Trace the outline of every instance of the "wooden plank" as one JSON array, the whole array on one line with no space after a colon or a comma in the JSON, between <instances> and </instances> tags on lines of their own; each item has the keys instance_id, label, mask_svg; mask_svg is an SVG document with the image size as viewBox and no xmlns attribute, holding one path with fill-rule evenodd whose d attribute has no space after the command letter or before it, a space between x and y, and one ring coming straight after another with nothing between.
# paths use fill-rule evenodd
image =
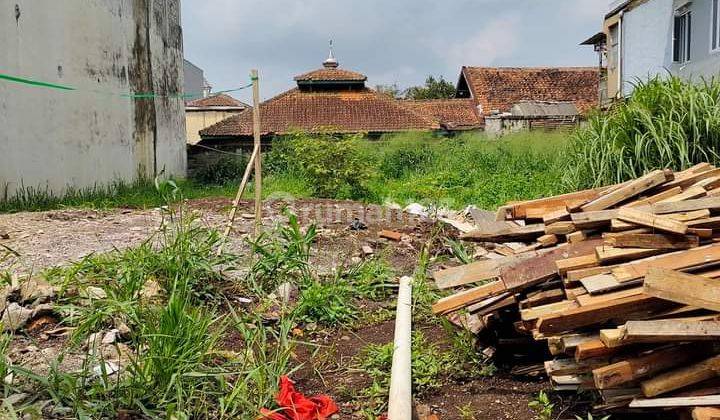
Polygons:
<instances>
[{"instance_id":1,"label":"wooden plank","mask_svg":"<svg viewBox=\"0 0 720 420\"><path fill-rule=\"evenodd\" d=\"M496 281L467 290L450 296L445 298L441 299L432 306L433 313L438 314L445 314L472 304L482 300L490 296L504 292L506 289L504 283L501 281Z\"/></svg>"},{"instance_id":2,"label":"wooden plank","mask_svg":"<svg viewBox=\"0 0 720 420\"><path fill-rule=\"evenodd\" d=\"M635 209L655 214L663 214L680 213L701 210L706 210L713 211L720 210L720 197L707 197L703 198L672 203L656 203L656 204L633 207ZM606 210L578 213L571 214L571 220L578 229L589 229L608 225L612 219L617 219L620 209L614 209L612 210Z\"/></svg>"},{"instance_id":3,"label":"wooden plank","mask_svg":"<svg viewBox=\"0 0 720 420\"><path fill-rule=\"evenodd\" d=\"M686 249L698 247L700 242L698 236L686 235L682 236L676 235L654 234L627 234L606 239L606 243L612 246L620 248L630 248L661 249L666 250L673 249Z\"/></svg>"},{"instance_id":4,"label":"wooden plank","mask_svg":"<svg viewBox=\"0 0 720 420\"><path fill-rule=\"evenodd\" d=\"M569 271L575 271L577 270L595 267L599 265L598 257L594 254L589 254L576 257L558 260L555 262L557 269L558 273L563 276Z\"/></svg>"},{"instance_id":5,"label":"wooden plank","mask_svg":"<svg viewBox=\"0 0 720 420\"><path fill-rule=\"evenodd\" d=\"M585 374L590 372L596 368L607 365L608 361L607 358L595 358L579 361L570 358L549 360L544 362L545 370L548 376Z\"/></svg>"},{"instance_id":6,"label":"wooden plank","mask_svg":"<svg viewBox=\"0 0 720 420\"><path fill-rule=\"evenodd\" d=\"M534 257L541 254L534 252L530 252L496 259L478 261L464 265L436 271L432 273L434 279L436 284L439 289L445 289L496 278L500 276L502 268L514 264L516 264L525 259Z\"/></svg>"},{"instance_id":7,"label":"wooden plank","mask_svg":"<svg viewBox=\"0 0 720 420\"><path fill-rule=\"evenodd\" d=\"M676 270L681 270L720 262L720 243L695 248L652 257L628 263L613 269L612 273L619 282L626 282L632 280L643 278L650 267L657 267Z\"/></svg>"},{"instance_id":8,"label":"wooden plank","mask_svg":"<svg viewBox=\"0 0 720 420\"><path fill-rule=\"evenodd\" d=\"M517 304L516 297L509 293L502 293L500 294L483 300L477 303L467 306L466 308L469 313L482 316L509 306Z\"/></svg>"},{"instance_id":9,"label":"wooden plank","mask_svg":"<svg viewBox=\"0 0 720 420\"><path fill-rule=\"evenodd\" d=\"M675 302L716 311L720 311L720 281L692 274L681 273L673 270L664 269L659 267L651 267L645 277L644 284L644 292L648 295Z\"/></svg>"},{"instance_id":10,"label":"wooden plank","mask_svg":"<svg viewBox=\"0 0 720 420\"><path fill-rule=\"evenodd\" d=\"M701 210L692 211L688 212L674 213L667 214L666 217L679 221L684 222L688 222L694 220L705 218L709 217L711 213L706 208Z\"/></svg>"},{"instance_id":11,"label":"wooden plank","mask_svg":"<svg viewBox=\"0 0 720 420\"><path fill-rule=\"evenodd\" d=\"M580 282L587 291L592 295L599 295L614 291L630 288L638 285L642 285L642 279L619 283L613 274L601 274L594 276L588 277L580 280Z\"/></svg>"},{"instance_id":12,"label":"wooden plank","mask_svg":"<svg viewBox=\"0 0 720 420\"><path fill-rule=\"evenodd\" d=\"M603 245L596 248L596 257L600 264L614 264L630 260L634 260L666 252L666 250L658 249L632 248L618 248Z\"/></svg>"},{"instance_id":13,"label":"wooden plank","mask_svg":"<svg viewBox=\"0 0 720 420\"><path fill-rule=\"evenodd\" d=\"M525 218L528 209L539 208L546 211L549 209L556 210L565 208L572 205L585 202L597 198L601 193L610 187L600 187L602 188L591 189L574 192L566 194L515 203L507 206L510 210L512 217L518 219Z\"/></svg>"},{"instance_id":14,"label":"wooden plank","mask_svg":"<svg viewBox=\"0 0 720 420\"><path fill-rule=\"evenodd\" d=\"M595 384L598 389L606 389L615 387L648 377L660 372L695 361L703 357L707 357L709 352L701 347L688 345L665 348L650 352L605 366L595 368L592 372Z\"/></svg>"},{"instance_id":15,"label":"wooden plank","mask_svg":"<svg viewBox=\"0 0 720 420\"><path fill-rule=\"evenodd\" d=\"M693 420L720 420L720 408L712 407L694 407L691 414Z\"/></svg>"},{"instance_id":16,"label":"wooden plank","mask_svg":"<svg viewBox=\"0 0 720 420\"><path fill-rule=\"evenodd\" d=\"M548 235L552 234L557 235L566 235L571 233L577 230L573 222L569 221L559 221L545 226L544 233Z\"/></svg>"},{"instance_id":17,"label":"wooden plank","mask_svg":"<svg viewBox=\"0 0 720 420\"><path fill-rule=\"evenodd\" d=\"M602 239L597 239L571 244L564 244L550 250L538 256L532 258L526 259L515 265L506 267L501 270L501 277L508 290L518 290L552 278L557 275L557 268L555 263L557 260L575 257L594 253L594 248L602 243Z\"/></svg>"},{"instance_id":18,"label":"wooden plank","mask_svg":"<svg viewBox=\"0 0 720 420\"><path fill-rule=\"evenodd\" d=\"M615 266L600 266L598 267L593 267L589 268L570 271L566 272L566 278L568 282L576 282L581 280L581 279L600 274L610 274Z\"/></svg>"},{"instance_id":19,"label":"wooden plank","mask_svg":"<svg viewBox=\"0 0 720 420\"><path fill-rule=\"evenodd\" d=\"M578 296L576 299L580 306L586 306L603 303L617 299L634 296L638 295L643 293L643 287L634 288L593 296L589 294L585 295Z\"/></svg>"},{"instance_id":20,"label":"wooden plank","mask_svg":"<svg viewBox=\"0 0 720 420\"><path fill-rule=\"evenodd\" d=\"M576 334L566 334L561 336L561 348L562 352L566 353L570 353L574 354L577 346L584 342L591 341L599 338L598 333L583 333L579 334L575 333Z\"/></svg>"},{"instance_id":21,"label":"wooden plank","mask_svg":"<svg viewBox=\"0 0 720 420\"><path fill-rule=\"evenodd\" d=\"M667 188L672 188L678 186L683 188L687 188L700 181L720 175L720 169L715 168L704 172L695 173L690 176L677 179L670 181L663 186Z\"/></svg>"},{"instance_id":22,"label":"wooden plank","mask_svg":"<svg viewBox=\"0 0 720 420\"><path fill-rule=\"evenodd\" d=\"M707 191L703 186L696 185L688 188L681 193L664 199L657 202L660 203L666 203L677 202L686 200L699 198L707 195Z\"/></svg>"},{"instance_id":23,"label":"wooden plank","mask_svg":"<svg viewBox=\"0 0 720 420\"><path fill-rule=\"evenodd\" d=\"M532 295L533 296L528 295L527 299L520 302L520 308L525 309L530 308L557 302L564 300L565 296L565 293L563 289L557 288L559 289L552 289L539 292Z\"/></svg>"},{"instance_id":24,"label":"wooden plank","mask_svg":"<svg viewBox=\"0 0 720 420\"><path fill-rule=\"evenodd\" d=\"M645 191L662 184L672 179L672 174L661 170L655 170L635 180L631 181L622 187L608 193L602 195L596 199L582 206L581 210L585 212L590 211L597 211L606 209L626 200L638 195Z\"/></svg>"},{"instance_id":25,"label":"wooden plank","mask_svg":"<svg viewBox=\"0 0 720 420\"><path fill-rule=\"evenodd\" d=\"M674 303L643 294L634 296L568 310L562 312L541 317L537 323L537 328L540 333L547 334L558 333L588 326L602 324L611 320L619 320L624 321L636 319L642 319L656 312L672 307Z\"/></svg>"},{"instance_id":26,"label":"wooden plank","mask_svg":"<svg viewBox=\"0 0 720 420\"><path fill-rule=\"evenodd\" d=\"M643 393L646 397L653 397L662 394L715 377L717 375L716 370L720 368L720 356L715 356L701 362L668 372L642 382L641 386Z\"/></svg>"},{"instance_id":27,"label":"wooden plank","mask_svg":"<svg viewBox=\"0 0 720 420\"><path fill-rule=\"evenodd\" d=\"M545 225L549 225L559 221L570 220L570 213L565 209L567 208L562 208L562 209L547 213L542 218Z\"/></svg>"},{"instance_id":28,"label":"wooden plank","mask_svg":"<svg viewBox=\"0 0 720 420\"><path fill-rule=\"evenodd\" d=\"M580 361L593 358L603 357L607 358L617 353L617 349L610 348L606 347L600 339L596 338L596 339L585 341L577 345L574 356L576 361Z\"/></svg>"},{"instance_id":29,"label":"wooden plank","mask_svg":"<svg viewBox=\"0 0 720 420\"><path fill-rule=\"evenodd\" d=\"M623 339L635 343L656 343L686 341L711 341L720 339L720 321L714 320L697 320L673 319L671 320L635 321L628 321L625 325Z\"/></svg>"},{"instance_id":30,"label":"wooden plank","mask_svg":"<svg viewBox=\"0 0 720 420\"><path fill-rule=\"evenodd\" d=\"M493 222L491 223L483 223L481 228L463 234L459 237L463 240L485 242L503 242L529 240L533 240L545 233L545 224L533 224L522 226L516 224L512 222Z\"/></svg>"},{"instance_id":31,"label":"wooden plank","mask_svg":"<svg viewBox=\"0 0 720 420\"><path fill-rule=\"evenodd\" d=\"M682 193L682 189L680 186L668 189L654 195L628 203L620 207L636 207L653 204L676 195Z\"/></svg>"},{"instance_id":32,"label":"wooden plank","mask_svg":"<svg viewBox=\"0 0 720 420\"><path fill-rule=\"evenodd\" d=\"M537 238L537 242L541 244L541 245L545 247L550 246L557 244L559 240L558 239L557 235L551 234L547 235L544 235Z\"/></svg>"},{"instance_id":33,"label":"wooden plank","mask_svg":"<svg viewBox=\"0 0 720 420\"><path fill-rule=\"evenodd\" d=\"M705 228L716 229L720 228L720 217L713 217L711 218L699 219L686 222L689 228Z\"/></svg>"},{"instance_id":34,"label":"wooden plank","mask_svg":"<svg viewBox=\"0 0 720 420\"><path fill-rule=\"evenodd\" d=\"M635 209L625 208L619 210L618 217L621 220L654 229L666 231L672 233L683 235L687 233L688 225L684 223L666 217L660 216L647 212Z\"/></svg>"},{"instance_id":35,"label":"wooden plank","mask_svg":"<svg viewBox=\"0 0 720 420\"><path fill-rule=\"evenodd\" d=\"M544 315L550 314L570 309L576 308L579 306L577 302L570 300L564 300L562 301L548 304L526 309L520 310L521 319L524 321L531 321L539 318Z\"/></svg>"},{"instance_id":36,"label":"wooden plank","mask_svg":"<svg viewBox=\"0 0 720 420\"><path fill-rule=\"evenodd\" d=\"M566 241L569 243L575 243L583 241L587 239L592 231L590 230L579 230L581 231L576 231L566 235Z\"/></svg>"},{"instance_id":37,"label":"wooden plank","mask_svg":"<svg viewBox=\"0 0 720 420\"><path fill-rule=\"evenodd\" d=\"M660 408L683 407L710 406L720 406L720 395L707 395L709 396L689 397L673 397L644 399L634 399L629 405L630 408Z\"/></svg>"}]
</instances>

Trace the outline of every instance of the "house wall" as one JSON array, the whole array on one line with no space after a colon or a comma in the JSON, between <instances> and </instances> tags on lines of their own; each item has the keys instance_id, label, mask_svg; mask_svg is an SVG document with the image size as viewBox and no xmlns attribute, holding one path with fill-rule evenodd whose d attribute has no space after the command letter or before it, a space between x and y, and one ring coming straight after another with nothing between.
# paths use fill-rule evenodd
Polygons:
<instances>
[{"instance_id":1,"label":"house wall","mask_svg":"<svg viewBox=\"0 0 720 420\"><path fill-rule=\"evenodd\" d=\"M683 65L673 64L671 65L673 72L685 78L689 79L720 77L720 51L711 52L711 24L712 0L694 0L688 5L692 14L691 39L691 60ZM684 1L675 0L675 7L678 7L688 2Z\"/></svg>"},{"instance_id":2,"label":"house wall","mask_svg":"<svg viewBox=\"0 0 720 420\"><path fill-rule=\"evenodd\" d=\"M608 85L607 89L609 97L618 97L618 86L622 85L622 95L626 96L632 93L633 83L670 72L686 79L694 79L716 77L720 76L720 52L710 52L710 40L712 0L694 0L690 2L686 0L637 0L629 4L621 15L617 14L605 19L604 30L608 37ZM673 35L675 9L687 4L692 14L690 63L678 64L673 62ZM618 23L622 18L621 55L621 70L612 62L611 39L611 27Z\"/></svg>"},{"instance_id":3,"label":"house wall","mask_svg":"<svg viewBox=\"0 0 720 420\"><path fill-rule=\"evenodd\" d=\"M199 131L217 123L242 111L186 111L186 120L187 140L188 144L195 144L201 140Z\"/></svg>"},{"instance_id":4,"label":"house wall","mask_svg":"<svg viewBox=\"0 0 720 420\"><path fill-rule=\"evenodd\" d=\"M622 88L624 96L630 94L633 89L633 84L639 80L643 80L665 74L672 63L673 13L673 0L653 0L639 5L629 10L623 15L622 52Z\"/></svg>"},{"instance_id":5,"label":"house wall","mask_svg":"<svg viewBox=\"0 0 720 420\"><path fill-rule=\"evenodd\" d=\"M60 2L29 0L0 0L0 71L12 75L77 87L78 91L63 91L0 81L0 199L14 194L21 186L47 189L60 195L68 187L90 187L109 183L118 179L133 181L139 176L152 177L164 171L165 175L184 176L186 167L184 104L181 98L130 99L117 94L127 92L158 92L176 94L182 91L182 38L179 0L67 0Z\"/></svg>"}]
</instances>

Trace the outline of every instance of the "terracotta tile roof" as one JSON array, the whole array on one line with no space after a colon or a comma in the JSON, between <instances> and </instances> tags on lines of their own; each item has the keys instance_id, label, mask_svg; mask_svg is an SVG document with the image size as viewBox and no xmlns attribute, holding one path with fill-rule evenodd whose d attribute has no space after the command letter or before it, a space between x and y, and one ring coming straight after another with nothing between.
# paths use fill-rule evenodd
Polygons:
<instances>
[{"instance_id":1,"label":"terracotta tile roof","mask_svg":"<svg viewBox=\"0 0 720 420\"><path fill-rule=\"evenodd\" d=\"M274 134L286 134L295 130L302 130L310 132L329 131L337 133L375 132L385 132L415 130L434 130L440 128L438 122L428 116L424 116L394 99L367 88L351 91L306 92L295 88L264 102L260 105L261 121L261 131L263 135ZM218 123L199 132L204 137L232 137L252 135L252 112L244 112Z\"/></svg>"},{"instance_id":2,"label":"terracotta tile roof","mask_svg":"<svg viewBox=\"0 0 720 420\"><path fill-rule=\"evenodd\" d=\"M507 68L463 67L462 73L477 103L482 106L482 113L487 114L493 110L508 112L513 105L523 100L542 101L574 102L582 114L598 104L598 93L599 73L597 68L583 67L549 68Z\"/></svg>"},{"instance_id":3,"label":"terracotta tile roof","mask_svg":"<svg viewBox=\"0 0 720 420\"><path fill-rule=\"evenodd\" d=\"M472 99L436 99L434 100L409 100L401 101L401 103L422 114L430 116L438 121L443 128L450 130L468 130L482 127L483 122L477 110L475 103Z\"/></svg>"},{"instance_id":4,"label":"terracotta tile roof","mask_svg":"<svg viewBox=\"0 0 720 420\"><path fill-rule=\"evenodd\" d=\"M218 94L220 95L215 95L204 98L197 99L189 102L186 105L190 107L239 107L248 108L248 105L226 94Z\"/></svg>"},{"instance_id":5,"label":"terracotta tile roof","mask_svg":"<svg viewBox=\"0 0 720 420\"><path fill-rule=\"evenodd\" d=\"M350 81L363 82L367 80L366 76L360 73L336 68L323 68L296 76L294 80L299 82L330 81Z\"/></svg>"}]
</instances>

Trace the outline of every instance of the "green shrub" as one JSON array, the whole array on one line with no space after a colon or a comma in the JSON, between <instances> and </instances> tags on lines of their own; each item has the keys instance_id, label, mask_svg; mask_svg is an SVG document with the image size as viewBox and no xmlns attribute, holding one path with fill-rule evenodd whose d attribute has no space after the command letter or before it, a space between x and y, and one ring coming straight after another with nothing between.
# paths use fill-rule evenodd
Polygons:
<instances>
[{"instance_id":1,"label":"green shrub","mask_svg":"<svg viewBox=\"0 0 720 420\"><path fill-rule=\"evenodd\" d=\"M304 178L313 195L320 198L361 199L368 195L368 184L373 175L372 166L367 160L361 149L362 136L358 135L349 136L311 135L297 133L284 138L276 139L273 144L273 151L268 154L267 163L269 170L276 173L281 172L287 172Z\"/></svg>"},{"instance_id":2,"label":"green shrub","mask_svg":"<svg viewBox=\"0 0 720 420\"><path fill-rule=\"evenodd\" d=\"M409 173L416 172L420 172L427 169L434 163L437 157L435 149L426 139L408 141L398 140L394 143L389 143L382 145L389 149L382 158L379 169L381 174L388 178L398 179ZM386 141L392 142L392 139Z\"/></svg>"},{"instance_id":3,"label":"green shrub","mask_svg":"<svg viewBox=\"0 0 720 420\"><path fill-rule=\"evenodd\" d=\"M657 78L644 83L638 83L632 96L624 103L618 105L605 114L596 114L591 117L586 128L578 130L574 136L565 171L564 183L568 188L577 189L617 183L639 176L651 170L661 168L683 169L703 161L717 162L720 151L720 79L701 83L685 82L676 77Z\"/></svg>"},{"instance_id":4,"label":"green shrub","mask_svg":"<svg viewBox=\"0 0 720 420\"><path fill-rule=\"evenodd\" d=\"M235 183L241 180L249 160L249 157L244 154L238 155L206 153L200 156L194 164L197 166L193 171L192 178L196 181L203 184L218 185L223 185L227 183Z\"/></svg>"},{"instance_id":5,"label":"green shrub","mask_svg":"<svg viewBox=\"0 0 720 420\"><path fill-rule=\"evenodd\" d=\"M313 322L319 324L328 326L345 325L357 318L357 311L353 299L354 290L344 281L340 280L332 282L322 282L313 280L302 286L297 305L292 314L305 322Z\"/></svg>"}]
</instances>

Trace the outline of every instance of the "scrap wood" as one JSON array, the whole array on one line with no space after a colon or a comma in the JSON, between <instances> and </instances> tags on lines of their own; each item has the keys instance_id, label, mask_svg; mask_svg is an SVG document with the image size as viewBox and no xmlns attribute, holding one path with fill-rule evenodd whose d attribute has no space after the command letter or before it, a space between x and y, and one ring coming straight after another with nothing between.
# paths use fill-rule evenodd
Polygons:
<instances>
[{"instance_id":1,"label":"scrap wood","mask_svg":"<svg viewBox=\"0 0 720 420\"><path fill-rule=\"evenodd\" d=\"M683 270L699 266L706 266L712 263L720 263L720 243L700 247L647 258L625 264L614 269L612 272L615 278L620 282L625 282L646 277L649 267L656 267L677 270Z\"/></svg>"},{"instance_id":2,"label":"scrap wood","mask_svg":"<svg viewBox=\"0 0 720 420\"><path fill-rule=\"evenodd\" d=\"M688 188L681 193L664 199L657 202L661 203L676 202L691 199L699 198L707 195L707 191L704 186L699 185L695 185Z\"/></svg>"},{"instance_id":3,"label":"scrap wood","mask_svg":"<svg viewBox=\"0 0 720 420\"><path fill-rule=\"evenodd\" d=\"M497 278L501 276L501 268L515 264L525 259L531 258L541 254L537 252L531 252L493 259L477 261L468 264L436 271L431 274L436 284L439 289L445 289ZM540 252L546 252L545 250Z\"/></svg>"},{"instance_id":4,"label":"scrap wood","mask_svg":"<svg viewBox=\"0 0 720 420\"><path fill-rule=\"evenodd\" d=\"M623 326L621 340L633 343L662 343L684 341L713 341L720 340L720 321L717 320L717 315L711 315L707 316L686 319L653 320L647 321L629 321Z\"/></svg>"},{"instance_id":5,"label":"scrap wood","mask_svg":"<svg viewBox=\"0 0 720 420\"><path fill-rule=\"evenodd\" d=\"M697 346L684 345L682 346L667 347L644 353L636 357L632 357L615 363L595 368L592 372L595 384L598 389L604 389L611 388L653 375L659 372L698 360L703 357L709 356L709 349Z\"/></svg>"},{"instance_id":6,"label":"scrap wood","mask_svg":"<svg viewBox=\"0 0 720 420\"><path fill-rule=\"evenodd\" d=\"M720 283L716 280L697 275L683 273L658 267L650 267L644 281L644 292L649 295L675 302L716 311L720 311Z\"/></svg>"},{"instance_id":7,"label":"scrap wood","mask_svg":"<svg viewBox=\"0 0 720 420\"><path fill-rule=\"evenodd\" d=\"M642 382L641 386L643 393L646 397L653 397L662 394L715 377L720 366L720 356L714 356L701 362L667 372Z\"/></svg>"},{"instance_id":8,"label":"scrap wood","mask_svg":"<svg viewBox=\"0 0 720 420\"><path fill-rule=\"evenodd\" d=\"M633 248L656 249L670 250L675 249L686 249L698 247L700 243L699 237L692 235L685 235L681 236L677 235L655 234L633 234L632 233L612 237L606 239L606 243L617 248Z\"/></svg>"},{"instance_id":9,"label":"scrap wood","mask_svg":"<svg viewBox=\"0 0 720 420\"><path fill-rule=\"evenodd\" d=\"M618 211L618 219L634 224L668 232L683 235L687 233L688 225L682 222L674 220L670 218L635 209L627 208L623 208Z\"/></svg>"},{"instance_id":10,"label":"scrap wood","mask_svg":"<svg viewBox=\"0 0 720 420\"><path fill-rule=\"evenodd\" d=\"M586 204L581 207L582 211L592 211L603 210L642 193L643 192L673 179L672 171L667 171L658 170L653 171L610 192L601 195L596 199Z\"/></svg>"},{"instance_id":11,"label":"scrap wood","mask_svg":"<svg viewBox=\"0 0 720 420\"><path fill-rule=\"evenodd\" d=\"M379 233L379 237L399 242L403 238L403 234L399 232L387 230L381 230Z\"/></svg>"},{"instance_id":12,"label":"scrap wood","mask_svg":"<svg viewBox=\"0 0 720 420\"><path fill-rule=\"evenodd\" d=\"M634 399L629 406L631 408L659 408L682 407L707 406L720 406L720 395L707 395L709 396L689 397L670 397L662 398L640 399ZM711 417L710 418L715 419L715 417Z\"/></svg>"},{"instance_id":13,"label":"scrap wood","mask_svg":"<svg viewBox=\"0 0 720 420\"><path fill-rule=\"evenodd\" d=\"M484 224L481 229L476 229L461 235L460 238L464 240L483 242L504 242L518 240L532 240L545 234L545 224L533 224L522 226L512 222L494 222Z\"/></svg>"},{"instance_id":14,"label":"scrap wood","mask_svg":"<svg viewBox=\"0 0 720 420\"><path fill-rule=\"evenodd\" d=\"M470 289L441 299L432 306L433 313L438 314L446 314L480 301L491 296L501 293L507 290L502 281L494 281L487 284Z\"/></svg>"},{"instance_id":15,"label":"scrap wood","mask_svg":"<svg viewBox=\"0 0 720 420\"><path fill-rule=\"evenodd\" d=\"M720 420L720 408L712 407L694 407L691 414L693 420Z\"/></svg>"},{"instance_id":16,"label":"scrap wood","mask_svg":"<svg viewBox=\"0 0 720 420\"><path fill-rule=\"evenodd\" d=\"M602 264L616 264L625 261L643 258L667 252L665 249L643 248L617 248L610 246L604 245L596 248L596 257L598 262Z\"/></svg>"},{"instance_id":17,"label":"scrap wood","mask_svg":"<svg viewBox=\"0 0 720 420\"><path fill-rule=\"evenodd\" d=\"M658 311L672 307L673 303L647 295L643 294L591 305L567 310L542 317L538 320L537 327L541 333L557 333L583 327L600 324L612 320L621 320L640 319Z\"/></svg>"}]
</instances>

